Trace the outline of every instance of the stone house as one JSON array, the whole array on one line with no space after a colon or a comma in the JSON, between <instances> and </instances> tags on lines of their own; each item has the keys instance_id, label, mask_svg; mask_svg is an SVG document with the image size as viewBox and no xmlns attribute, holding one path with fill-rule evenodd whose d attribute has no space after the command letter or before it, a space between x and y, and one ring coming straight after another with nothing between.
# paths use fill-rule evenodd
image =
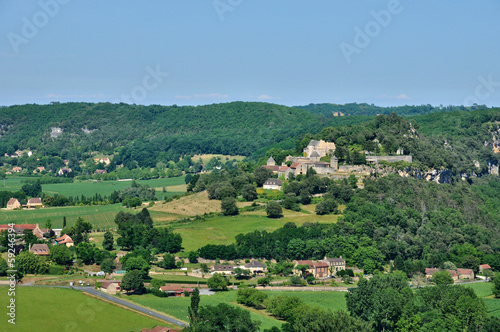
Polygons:
<instances>
[{"instance_id":1,"label":"stone house","mask_svg":"<svg viewBox=\"0 0 500 332\"><path fill-rule=\"evenodd\" d=\"M253 273L263 273L267 272L267 268L266 264L262 263L258 261L254 260L249 263L246 264L242 267L240 268L247 270L248 270Z\"/></svg>"},{"instance_id":2,"label":"stone house","mask_svg":"<svg viewBox=\"0 0 500 332\"><path fill-rule=\"evenodd\" d=\"M336 274L338 272L346 269L346 262L341 256L338 258L324 258L323 261L329 265L329 271L331 267L332 272Z\"/></svg>"},{"instance_id":3,"label":"stone house","mask_svg":"<svg viewBox=\"0 0 500 332\"><path fill-rule=\"evenodd\" d=\"M486 270L490 270L491 272L492 268L487 264L483 264L479 266L479 272L482 273Z\"/></svg>"},{"instance_id":4,"label":"stone house","mask_svg":"<svg viewBox=\"0 0 500 332\"><path fill-rule=\"evenodd\" d=\"M101 290L102 291L108 294L116 295L117 293L121 291L121 286L120 288L121 282L119 281L105 281L107 282L103 282L100 288Z\"/></svg>"},{"instance_id":5,"label":"stone house","mask_svg":"<svg viewBox=\"0 0 500 332\"><path fill-rule=\"evenodd\" d=\"M236 266L228 265L214 265L211 270L211 274L219 273L222 274L232 274L235 267Z\"/></svg>"},{"instance_id":6,"label":"stone house","mask_svg":"<svg viewBox=\"0 0 500 332\"><path fill-rule=\"evenodd\" d=\"M263 189L280 190L281 190L283 184L281 180L277 179L269 178L263 185Z\"/></svg>"},{"instance_id":7,"label":"stone house","mask_svg":"<svg viewBox=\"0 0 500 332\"><path fill-rule=\"evenodd\" d=\"M329 274L329 266L327 263L323 262L314 262L310 260L300 260L298 261L297 261L295 266L302 265L308 265L309 267L306 272L317 278L324 278L328 276Z\"/></svg>"},{"instance_id":8,"label":"stone house","mask_svg":"<svg viewBox=\"0 0 500 332\"><path fill-rule=\"evenodd\" d=\"M39 207L43 207L43 204L41 198L30 198L27 203L26 206L28 209L31 209Z\"/></svg>"},{"instance_id":9,"label":"stone house","mask_svg":"<svg viewBox=\"0 0 500 332\"><path fill-rule=\"evenodd\" d=\"M7 210L13 210L19 208L21 208L21 204L20 203L16 198L10 198L8 202L7 203Z\"/></svg>"},{"instance_id":10,"label":"stone house","mask_svg":"<svg viewBox=\"0 0 500 332\"><path fill-rule=\"evenodd\" d=\"M474 273L472 269L457 268L457 272L459 279L468 279L469 281L473 281L474 279Z\"/></svg>"},{"instance_id":11,"label":"stone house","mask_svg":"<svg viewBox=\"0 0 500 332\"><path fill-rule=\"evenodd\" d=\"M30 249L29 251L38 256L48 256L50 255L50 251L48 246L46 245L48 244L33 244Z\"/></svg>"}]
</instances>

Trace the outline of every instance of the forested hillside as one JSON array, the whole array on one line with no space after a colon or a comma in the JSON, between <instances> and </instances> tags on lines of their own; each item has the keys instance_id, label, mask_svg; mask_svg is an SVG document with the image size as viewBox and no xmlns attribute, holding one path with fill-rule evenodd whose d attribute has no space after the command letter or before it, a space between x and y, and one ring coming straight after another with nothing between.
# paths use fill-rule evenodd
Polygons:
<instances>
[{"instance_id":1,"label":"forested hillside","mask_svg":"<svg viewBox=\"0 0 500 332\"><path fill-rule=\"evenodd\" d=\"M229 155L250 155L262 147L288 140L308 131L321 129L321 118L304 111L274 104L233 102L226 104L217 104L193 107L161 106L156 105L148 106L117 104L68 103L64 104L54 103L50 105L24 105L7 107L0 109L0 155L26 149L35 150L41 155L59 156L65 159L69 159L82 152L98 151L110 155L120 147L125 147L121 152L117 163L135 161L142 166L154 166L160 155L162 159L173 160L176 155L204 153L217 153ZM62 128L63 133L56 138L50 138L51 128Z\"/></svg>"},{"instance_id":2,"label":"forested hillside","mask_svg":"<svg viewBox=\"0 0 500 332\"><path fill-rule=\"evenodd\" d=\"M409 105L389 107L382 107L371 104L361 103L349 103L341 105L340 104L322 103L320 104L310 104L303 106L294 106L297 108L303 109L315 114L324 116L326 118L334 117L334 113L339 113L335 116L356 116L363 115L367 116L386 115L390 114L394 112L398 115L403 116L422 115L430 113L454 111L469 111L479 109L487 109L488 107L484 105L475 105L471 107L459 106L443 106L435 107L431 105L427 105L413 106Z\"/></svg>"}]
</instances>

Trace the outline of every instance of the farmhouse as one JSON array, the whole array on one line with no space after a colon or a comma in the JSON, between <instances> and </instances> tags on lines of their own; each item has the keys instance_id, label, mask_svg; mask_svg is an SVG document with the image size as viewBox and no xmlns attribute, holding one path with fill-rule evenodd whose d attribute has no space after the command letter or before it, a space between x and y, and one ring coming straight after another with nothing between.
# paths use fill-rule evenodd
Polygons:
<instances>
[{"instance_id":1,"label":"farmhouse","mask_svg":"<svg viewBox=\"0 0 500 332\"><path fill-rule=\"evenodd\" d=\"M96 174L106 174L107 172L107 171L102 169L98 169L93 173Z\"/></svg>"},{"instance_id":2,"label":"farmhouse","mask_svg":"<svg viewBox=\"0 0 500 332\"><path fill-rule=\"evenodd\" d=\"M474 279L474 273L472 269L457 268L457 273L459 278L462 279L468 279L469 281L473 281Z\"/></svg>"},{"instance_id":3,"label":"farmhouse","mask_svg":"<svg viewBox=\"0 0 500 332\"><path fill-rule=\"evenodd\" d=\"M267 271L267 267L265 264L255 260L249 263L245 264L242 268L243 269L248 270L253 273L264 273Z\"/></svg>"},{"instance_id":4,"label":"farmhouse","mask_svg":"<svg viewBox=\"0 0 500 332\"><path fill-rule=\"evenodd\" d=\"M211 274L217 273L226 274L232 274L235 267L236 266L228 265L214 265L211 270Z\"/></svg>"},{"instance_id":5,"label":"farmhouse","mask_svg":"<svg viewBox=\"0 0 500 332\"><path fill-rule=\"evenodd\" d=\"M9 198L11 199L7 202L7 210L13 210L19 208L21 208L21 204L20 203L17 199L13 198Z\"/></svg>"},{"instance_id":6,"label":"farmhouse","mask_svg":"<svg viewBox=\"0 0 500 332\"><path fill-rule=\"evenodd\" d=\"M12 172L14 173L18 173L22 171L22 168L20 167L15 166L17 167L13 167Z\"/></svg>"},{"instance_id":7,"label":"farmhouse","mask_svg":"<svg viewBox=\"0 0 500 332\"><path fill-rule=\"evenodd\" d=\"M27 203L26 206L26 208L31 209L39 207L43 207L43 204L41 198L30 198Z\"/></svg>"},{"instance_id":8,"label":"farmhouse","mask_svg":"<svg viewBox=\"0 0 500 332\"><path fill-rule=\"evenodd\" d=\"M27 229L32 231L38 226L34 224L17 224L15 225L14 226L14 230L16 235L23 235L24 230L26 230ZM0 232L4 231L9 229L11 227L8 225L0 225Z\"/></svg>"},{"instance_id":9,"label":"farmhouse","mask_svg":"<svg viewBox=\"0 0 500 332\"><path fill-rule=\"evenodd\" d=\"M281 180L277 179L269 178L263 185L263 189L280 190L281 190L283 184Z\"/></svg>"},{"instance_id":10,"label":"farmhouse","mask_svg":"<svg viewBox=\"0 0 500 332\"><path fill-rule=\"evenodd\" d=\"M161 291L166 293L170 296L180 297L184 296L184 295L186 291L190 294L194 293L193 292L193 289L189 288L184 288L177 286L162 286L158 289Z\"/></svg>"},{"instance_id":11,"label":"farmhouse","mask_svg":"<svg viewBox=\"0 0 500 332\"><path fill-rule=\"evenodd\" d=\"M327 263L323 262L314 262L310 260L301 260L296 262L296 266L301 265L308 265L309 267L306 271L311 274L316 278L324 278L328 276L328 270L329 266Z\"/></svg>"},{"instance_id":12,"label":"farmhouse","mask_svg":"<svg viewBox=\"0 0 500 332\"><path fill-rule=\"evenodd\" d=\"M326 258L326 256L323 260L323 262L327 263L332 270L332 271L336 272L347 269L346 268L345 261L341 256L338 258Z\"/></svg>"},{"instance_id":13,"label":"farmhouse","mask_svg":"<svg viewBox=\"0 0 500 332\"><path fill-rule=\"evenodd\" d=\"M41 166L42 167L37 167L34 171L33 169L33 173L39 173L43 171L45 171L45 167Z\"/></svg>"},{"instance_id":14,"label":"farmhouse","mask_svg":"<svg viewBox=\"0 0 500 332\"><path fill-rule=\"evenodd\" d=\"M50 255L50 251L48 246L46 245L48 244L33 244L29 251L36 255L41 256L48 256Z\"/></svg>"}]
</instances>

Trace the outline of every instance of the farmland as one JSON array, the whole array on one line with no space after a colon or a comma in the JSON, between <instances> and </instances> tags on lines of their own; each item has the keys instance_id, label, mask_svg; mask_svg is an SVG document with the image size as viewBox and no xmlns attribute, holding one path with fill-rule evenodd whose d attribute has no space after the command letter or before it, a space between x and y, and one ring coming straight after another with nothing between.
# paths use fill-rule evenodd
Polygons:
<instances>
[{"instance_id":1,"label":"farmland","mask_svg":"<svg viewBox=\"0 0 500 332\"><path fill-rule=\"evenodd\" d=\"M114 190L118 191L131 186L131 181L104 181L100 182L82 181L77 181L73 183L43 184L42 187L43 192L50 195L59 194L67 197L72 196L74 197L78 195L92 196L97 193L103 196L109 196ZM185 192L186 185L183 177L166 178L147 180L137 180L137 184L146 185L156 189L158 198L163 200L164 196L171 197L175 194L181 194ZM23 177L13 176L7 178L5 182L5 188L0 180L0 190L19 191L23 184L22 180L29 180L34 181L37 177ZM163 187L166 187L167 193L162 193Z\"/></svg>"},{"instance_id":2,"label":"farmland","mask_svg":"<svg viewBox=\"0 0 500 332\"><path fill-rule=\"evenodd\" d=\"M66 289L25 287L17 287L16 292L16 325L8 324L6 318L0 322L0 331L29 331L33 330L42 331L78 331L85 330L84 326L92 326L92 331L136 331L146 328L151 328L158 325L167 326L166 322L156 320L85 295L79 291ZM7 289L2 286L0 294L0 302L5 309L9 300Z\"/></svg>"}]
</instances>

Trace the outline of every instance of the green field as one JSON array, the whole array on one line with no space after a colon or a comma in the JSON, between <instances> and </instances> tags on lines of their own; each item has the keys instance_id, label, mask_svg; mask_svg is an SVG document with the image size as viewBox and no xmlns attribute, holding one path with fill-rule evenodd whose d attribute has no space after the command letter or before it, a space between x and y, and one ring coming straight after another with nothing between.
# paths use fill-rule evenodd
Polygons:
<instances>
[{"instance_id":1,"label":"green field","mask_svg":"<svg viewBox=\"0 0 500 332\"><path fill-rule=\"evenodd\" d=\"M493 290L493 283L482 282L480 283L475 283L465 286L473 289L478 297L482 298L487 308L488 314L495 317L500 318L500 299L493 298L492 288Z\"/></svg>"},{"instance_id":2,"label":"green field","mask_svg":"<svg viewBox=\"0 0 500 332\"><path fill-rule=\"evenodd\" d=\"M190 297L175 297L161 298L150 294L144 295L132 295L125 298L137 303L154 309L158 311L168 313L176 318L187 322L189 321L187 317L188 313L187 309L190 305ZM200 306L207 305L216 305L220 303L230 303L233 305L238 306L236 303L236 291L229 291L227 292L219 292L211 296L200 295ZM248 310L250 312L252 320L261 321L262 323L260 326L261 330L268 329L274 326L280 327L284 323L270 316L263 310ZM240 306L242 308L247 309L247 308Z\"/></svg>"},{"instance_id":3,"label":"green field","mask_svg":"<svg viewBox=\"0 0 500 332\"><path fill-rule=\"evenodd\" d=\"M186 251L196 250L208 244L229 244L234 243L235 236L241 233L248 233L256 230L261 231L273 231L281 227L288 222L293 221L299 226L307 221L312 222L316 221L323 222L336 222L337 216L327 216L305 215L298 217L293 216L276 219L267 218L264 214L245 214L229 217L219 217L207 218L206 221L197 222L193 222L186 224L172 224L175 233L181 234L183 240L182 244Z\"/></svg>"},{"instance_id":4,"label":"green field","mask_svg":"<svg viewBox=\"0 0 500 332\"><path fill-rule=\"evenodd\" d=\"M118 331L139 331L145 328L151 328L158 325L174 327L166 322L156 320L85 295L79 291L67 289L51 288L17 287L15 296L16 304L16 325L7 322L7 316L4 314L0 322L0 331L103 331L107 332ZM7 287L0 287L0 302L6 313L9 298Z\"/></svg>"},{"instance_id":5,"label":"green field","mask_svg":"<svg viewBox=\"0 0 500 332\"><path fill-rule=\"evenodd\" d=\"M26 210L12 211L0 210L0 224L13 223L21 224L28 223L33 224L37 223L44 226L47 219L51 220L53 228L62 228L63 218L66 215L67 222L67 226L73 225L77 218L81 217L92 224L94 229L99 228L108 228L115 227L114 220L116 214L122 210L127 211L119 204L113 204L115 205L94 206L45 208L34 210ZM137 212L136 209L131 211Z\"/></svg>"},{"instance_id":6,"label":"green field","mask_svg":"<svg viewBox=\"0 0 500 332\"><path fill-rule=\"evenodd\" d=\"M87 197L95 195L97 193L108 196L115 190L118 191L131 186L131 181L104 181L100 182L82 181L78 181L73 183L45 184L42 185L42 191L50 195L57 194L63 195L67 197L72 196L74 197L84 195ZM172 197L175 194L183 194L182 186L185 185L184 176L181 177L167 178L148 180L137 180L136 183L143 185L147 185L157 190L157 197L164 200L164 196ZM36 180L36 177L21 177L14 176L6 178L5 185L3 188L3 181L0 181L0 190L19 191L24 183L20 182L27 179L32 180ZM167 193L162 192L163 187L174 187L175 190L170 190L166 188Z\"/></svg>"}]
</instances>

